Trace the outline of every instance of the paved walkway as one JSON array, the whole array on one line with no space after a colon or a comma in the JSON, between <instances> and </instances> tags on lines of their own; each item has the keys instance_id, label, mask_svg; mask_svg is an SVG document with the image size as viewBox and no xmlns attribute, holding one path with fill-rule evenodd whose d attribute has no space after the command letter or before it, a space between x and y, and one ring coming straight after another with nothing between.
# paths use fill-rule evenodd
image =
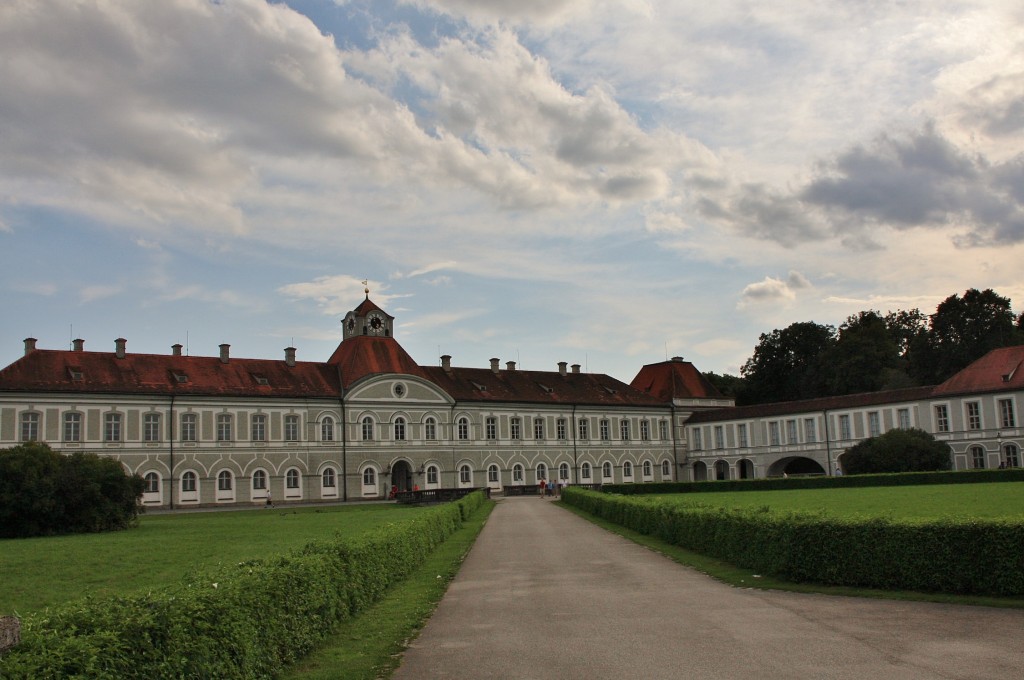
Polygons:
<instances>
[{"instance_id":1,"label":"paved walkway","mask_svg":"<svg viewBox=\"0 0 1024 680\"><path fill-rule=\"evenodd\" d=\"M545 500L534 498L502 498L431 620L406 652L395 678L419 680L437 678L550 678L853 679L1024 678L1024 611L991 608L875 600L739 589L726 586L593 525Z\"/></svg>"}]
</instances>

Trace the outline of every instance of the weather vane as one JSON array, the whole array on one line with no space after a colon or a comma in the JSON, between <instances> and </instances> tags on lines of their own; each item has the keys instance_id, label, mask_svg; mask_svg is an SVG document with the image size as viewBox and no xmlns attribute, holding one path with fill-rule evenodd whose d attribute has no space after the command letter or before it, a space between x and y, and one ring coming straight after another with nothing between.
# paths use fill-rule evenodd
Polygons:
<instances>
[{"instance_id":1,"label":"weather vane","mask_svg":"<svg viewBox=\"0 0 1024 680\"><path fill-rule=\"evenodd\" d=\"M365 279L361 281L364 286L364 293L365 293L367 298L368 298L369 290L368 285L368 281L369 280Z\"/></svg>"}]
</instances>

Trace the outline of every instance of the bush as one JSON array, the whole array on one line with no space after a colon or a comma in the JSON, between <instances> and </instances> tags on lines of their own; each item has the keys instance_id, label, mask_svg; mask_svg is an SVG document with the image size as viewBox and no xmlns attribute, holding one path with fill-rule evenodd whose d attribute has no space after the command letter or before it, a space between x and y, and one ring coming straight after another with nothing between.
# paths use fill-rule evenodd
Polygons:
<instances>
[{"instance_id":1,"label":"bush","mask_svg":"<svg viewBox=\"0 0 1024 680\"><path fill-rule=\"evenodd\" d=\"M956 519L944 519L932 522L893 521L885 518L838 518L808 513L776 513L762 510L670 505L653 498L637 498L605 494L569 487L563 495L563 501L604 519L683 548L729 561L734 564L792 580L844 586L1006 596L1024 595L1024 521Z\"/></svg>"},{"instance_id":2,"label":"bush","mask_svg":"<svg viewBox=\"0 0 1024 680\"><path fill-rule=\"evenodd\" d=\"M275 677L287 664L305 655L336 626L380 598L391 585L409 574L473 512L484 503L483 493L477 492L457 502L436 507L416 519L387 526L357 540L314 541L288 555L244 562L192 575L179 586L130 597L80 601L61 608L29 616L23 622L23 642L0 657L0 677L5 679L90 678L129 679L192 678L259 679Z\"/></svg>"},{"instance_id":3,"label":"bush","mask_svg":"<svg viewBox=\"0 0 1024 680\"><path fill-rule=\"evenodd\" d=\"M917 472L949 470L951 466L950 447L946 443L937 441L931 434L919 429L893 429L879 436L866 439L848 450L843 456L843 466L848 474Z\"/></svg>"},{"instance_id":4,"label":"bush","mask_svg":"<svg viewBox=\"0 0 1024 680\"><path fill-rule=\"evenodd\" d=\"M54 451L45 444L30 442L0 452L0 537L4 538L105 531L128 528L136 521L141 508L138 502L144 488L144 481L137 476L128 476L118 461L93 454L76 452L68 457Z\"/></svg>"}]
</instances>

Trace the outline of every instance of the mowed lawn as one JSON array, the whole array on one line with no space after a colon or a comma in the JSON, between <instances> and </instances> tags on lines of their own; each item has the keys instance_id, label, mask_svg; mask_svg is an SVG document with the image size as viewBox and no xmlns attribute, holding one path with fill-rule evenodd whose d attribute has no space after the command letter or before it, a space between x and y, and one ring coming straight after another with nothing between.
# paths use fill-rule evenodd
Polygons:
<instances>
[{"instance_id":1,"label":"mowed lawn","mask_svg":"<svg viewBox=\"0 0 1024 680\"><path fill-rule=\"evenodd\" d=\"M400 522L421 512L419 508L389 504L288 509L283 508L236 511L176 513L142 516L139 527L121 532L40 538L0 540L0 615L29 613L86 596L124 595L176 583L185 575L209 567L287 553L303 546L311 540L360 535L386 523Z\"/></svg>"},{"instance_id":2,"label":"mowed lawn","mask_svg":"<svg viewBox=\"0 0 1024 680\"><path fill-rule=\"evenodd\" d=\"M768 508L773 511L821 512L837 516L883 516L895 519L928 520L943 518L1014 519L1024 520L1024 482L999 483L822 489L693 493L647 496L667 503L735 508Z\"/></svg>"}]
</instances>

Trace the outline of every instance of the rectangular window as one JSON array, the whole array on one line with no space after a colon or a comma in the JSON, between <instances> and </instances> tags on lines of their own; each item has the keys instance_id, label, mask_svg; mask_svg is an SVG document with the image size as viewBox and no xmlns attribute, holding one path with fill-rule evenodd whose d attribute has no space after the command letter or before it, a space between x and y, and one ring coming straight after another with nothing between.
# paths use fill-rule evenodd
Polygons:
<instances>
[{"instance_id":1,"label":"rectangular window","mask_svg":"<svg viewBox=\"0 0 1024 680\"><path fill-rule=\"evenodd\" d=\"M487 440L493 440L497 439L497 419L494 417L487 417L485 421L485 435Z\"/></svg>"},{"instance_id":2,"label":"rectangular window","mask_svg":"<svg viewBox=\"0 0 1024 680\"><path fill-rule=\"evenodd\" d=\"M798 444L798 437L797 422L794 418L786 422L787 432L787 444Z\"/></svg>"},{"instance_id":3,"label":"rectangular window","mask_svg":"<svg viewBox=\"0 0 1024 680\"><path fill-rule=\"evenodd\" d=\"M464 441L469 439L469 422L467 418L463 417L458 419L457 425L458 435L458 439Z\"/></svg>"},{"instance_id":4,"label":"rectangular window","mask_svg":"<svg viewBox=\"0 0 1024 680\"><path fill-rule=\"evenodd\" d=\"M578 421L579 439L584 440L589 440L589 421L587 418L583 418Z\"/></svg>"},{"instance_id":5,"label":"rectangular window","mask_svg":"<svg viewBox=\"0 0 1024 680\"><path fill-rule=\"evenodd\" d=\"M425 436L427 440L437 440L436 431L436 421L432 418L428 418L425 424Z\"/></svg>"},{"instance_id":6,"label":"rectangular window","mask_svg":"<svg viewBox=\"0 0 1024 680\"><path fill-rule=\"evenodd\" d=\"M159 414L153 413L147 413L144 415L143 428L143 439L147 442L155 442L160 440L160 418Z\"/></svg>"},{"instance_id":7,"label":"rectangular window","mask_svg":"<svg viewBox=\"0 0 1024 680\"><path fill-rule=\"evenodd\" d=\"M969 430L981 430L981 423L980 406L979 402L966 402L967 418L967 425Z\"/></svg>"},{"instance_id":8,"label":"rectangular window","mask_svg":"<svg viewBox=\"0 0 1024 680\"><path fill-rule=\"evenodd\" d=\"M620 437L622 441L630 441L630 424L629 420L624 418L620 422Z\"/></svg>"},{"instance_id":9,"label":"rectangular window","mask_svg":"<svg viewBox=\"0 0 1024 680\"><path fill-rule=\"evenodd\" d=\"M252 433L251 431L253 441L266 441L266 417L262 414L256 414L253 418Z\"/></svg>"},{"instance_id":10,"label":"rectangular window","mask_svg":"<svg viewBox=\"0 0 1024 680\"><path fill-rule=\"evenodd\" d=\"M427 484L438 484L438 468L431 466L427 471Z\"/></svg>"},{"instance_id":11,"label":"rectangular window","mask_svg":"<svg viewBox=\"0 0 1024 680\"><path fill-rule=\"evenodd\" d=\"M668 422L663 420L659 422L659 439L666 442L669 438L668 433Z\"/></svg>"},{"instance_id":12,"label":"rectangular window","mask_svg":"<svg viewBox=\"0 0 1024 680\"><path fill-rule=\"evenodd\" d=\"M725 447L724 440L724 430L723 426L714 426L715 449L722 449Z\"/></svg>"},{"instance_id":13,"label":"rectangular window","mask_svg":"<svg viewBox=\"0 0 1024 680\"><path fill-rule=\"evenodd\" d=\"M804 421L804 430L805 442L812 443L816 442L816 422L814 418L806 418Z\"/></svg>"},{"instance_id":14,"label":"rectangular window","mask_svg":"<svg viewBox=\"0 0 1024 680\"><path fill-rule=\"evenodd\" d=\"M518 417L514 417L510 419L510 438L514 440L518 440L522 438L521 429L521 419Z\"/></svg>"},{"instance_id":15,"label":"rectangular window","mask_svg":"<svg viewBox=\"0 0 1024 680\"><path fill-rule=\"evenodd\" d=\"M737 424L737 431L738 443L739 447L744 448L748 446L748 439L747 424Z\"/></svg>"},{"instance_id":16,"label":"rectangular window","mask_svg":"<svg viewBox=\"0 0 1024 680\"><path fill-rule=\"evenodd\" d=\"M117 442L121 441L121 423L122 425L121 415L116 413L109 413L105 416L104 439L107 442Z\"/></svg>"},{"instance_id":17,"label":"rectangular window","mask_svg":"<svg viewBox=\"0 0 1024 680\"><path fill-rule=\"evenodd\" d=\"M496 466L492 466L488 468L488 483L497 483L499 480L499 470Z\"/></svg>"},{"instance_id":18,"label":"rectangular window","mask_svg":"<svg viewBox=\"0 0 1024 680\"><path fill-rule=\"evenodd\" d=\"M567 421L563 418L559 418L556 422L556 431L557 439L563 441L567 439Z\"/></svg>"},{"instance_id":19,"label":"rectangular window","mask_svg":"<svg viewBox=\"0 0 1024 680\"><path fill-rule=\"evenodd\" d=\"M81 421L82 417L80 413L66 413L64 416L64 441L69 442L77 442L81 441Z\"/></svg>"},{"instance_id":20,"label":"rectangular window","mask_svg":"<svg viewBox=\"0 0 1024 680\"><path fill-rule=\"evenodd\" d=\"M294 442L299 440L299 416L295 415L287 415L284 419L284 437L285 441Z\"/></svg>"},{"instance_id":21,"label":"rectangular window","mask_svg":"<svg viewBox=\"0 0 1024 680\"><path fill-rule=\"evenodd\" d=\"M840 440L848 440L852 438L851 431L851 421L849 415L839 415L840 435Z\"/></svg>"},{"instance_id":22,"label":"rectangular window","mask_svg":"<svg viewBox=\"0 0 1024 680\"><path fill-rule=\"evenodd\" d=\"M1008 399L1001 399L999 402L999 407L1001 427L1006 428L1011 428L1015 427L1015 418L1012 400Z\"/></svg>"},{"instance_id":23,"label":"rectangular window","mask_svg":"<svg viewBox=\"0 0 1024 680\"><path fill-rule=\"evenodd\" d=\"M184 413L181 418L181 440L184 442L195 442L197 434L197 415L193 413Z\"/></svg>"},{"instance_id":24,"label":"rectangular window","mask_svg":"<svg viewBox=\"0 0 1024 680\"><path fill-rule=\"evenodd\" d=\"M610 440L610 427L609 420L603 418L600 422L600 438L602 441L606 441Z\"/></svg>"},{"instance_id":25,"label":"rectangular window","mask_svg":"<svg viewBox=\"0 0 1024 680\"><path fill-rule=\"evenodd\" d=\"M775 446L780 446L780 429L778 421L772 421L768 423L769 427L769 437L770 445Z\"/></svg>"},{"instance_id":26,"label":"rectangular window","mask_svg":"<svg viewBox=\"0 0 1024 680\"><path fill-rule=\"evenodd\" d=\"M227 414L219 414L217 417L217 441L224 442L232 440L232 425L231 416Z\"/></svg>"},{"instance_id":27,"label":"rectangular window","mask_svg":"<svg viewBox=\"0 0 1024 680\"><path fill-rule=\"evenodd\" d=\"M543 418L534 418L534 439L539 440L544 439L544 423Z\"/></svg>"},{"instance_id":28,"label":"rectangular window","mask_svg":"<svg viewBox=\"0 0 1024 680\"><path fill-rule=\"evenodd\" d=\"M898 423L900 429L904 430L908 430L911 426L910 419L910 414L909 409L903 408L905 409L898 409L897 414Z\"/></svg>"},{"instance_id":29,"label":"rectangular window","mask_svg":"<svg viewBox=\"0 0 1024 680\"><path fill-rule=\"evenodd\" d=\"M393 432L395 441L406 441L406 422L404 418L398 418L394 421Z\"/></svg>"},{"instance_id":30,"label":"rectangular window","mask_svg":"<svg viewBox=\"0 0 1024 680\"><path fill-rule=\"evenodd\" d=\"M21 419L21 441L38 441L39 435L39 413L23 413Z\"/></svg>"},{"instance_id":31,"label":"rectangular window","mask_svg":"<svg viewBox=\"0 0 1024 680\"><path fill-rule=\"evenodd\" d=\"M936 430L939 432L950 432L948 409L947 405L936 405L935 408Z\"/></svg>"},{"instance_id":32,"label":"rectangular window","mask_svg":"<svg viewBox=\"0 0 1024 680\"><path fill-rule=\"evenodd\" d=\"M648 420L640 420L640 436L642 441L650 441L650 425Z\"/></svg>"},{"instance_id":33,"label":"rectangular window","mask_svg":"<svg viewBox=\"0 0 1024 680\"><path fill-rule=\"evenodd\" d=\"M880 415L877 411L868 412L869 430L869 437L877 437L881 434Z\"/></svg>"},{"instance_id":34,"label":"rectangular window","mask_svg":"<svg viewBox=\"0 0 1024 680\"><path fill-rule=\"evenodd\" d=\"M702 432L700 428L693 428L692 431L693 450L697 451L702 450Z\"/></svg>"}]
</instances>

